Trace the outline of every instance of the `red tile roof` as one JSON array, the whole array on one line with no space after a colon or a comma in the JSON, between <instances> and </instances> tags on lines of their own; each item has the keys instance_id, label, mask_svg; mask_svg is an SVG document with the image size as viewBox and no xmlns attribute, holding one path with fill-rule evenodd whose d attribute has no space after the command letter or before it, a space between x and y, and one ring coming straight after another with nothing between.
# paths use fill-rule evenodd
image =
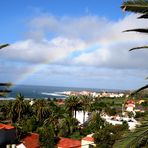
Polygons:
<instances>
[{"instance_id":1,"label":"red tile roof","mask_svg":"<svg viewBox=\"0 0 148 148\"><path fill-rule=\"evenodd\" d=\"M22 143L24 144L26 148L39 148L40 147L39 142L39 135L35 133L30 133L30 134L26 136L26 137L22 139Z\"/></svg>"},{"instance_id":2,"label":"red tile roof","mask_svg":"<svg viewBox=\"0 0 148 148\"><path fill-rule=\"evenodd\" d=\"M0 123L0 129L11 129L16 128L14 126L3 124Z\"/></svg>"},{"instance_id":3,"label":"red tile roof","mask_svg":"<svg viewBox=\"0 0 148 148\"><path fill-rule=\"evenodd\" d=\"M89 137L87 136L82 139L82 140L94 142L94 138L93 137Z\"/></svg>"},{"instance_id":4,"label":"red tile roof","mask_svg":"<svg viewBox=\"0 0 148 148\"><path fill-rule=\"evenodd\" d=\"M126 104L135 104L135 101L133 100L128 100L127 99Z\"/></svg>"},{"instance_id":5,"label":"red tile roof","mask_svg":"<svg viewBox=\"0 0 148 148\"><path fill-rule=\"evenodd\" d=\"M61 137L59 143L58 144L58 148L75 148L73 147L77 148L81 148L81 141L68 138L65 138Z\"/></svg>"}]
</instances>

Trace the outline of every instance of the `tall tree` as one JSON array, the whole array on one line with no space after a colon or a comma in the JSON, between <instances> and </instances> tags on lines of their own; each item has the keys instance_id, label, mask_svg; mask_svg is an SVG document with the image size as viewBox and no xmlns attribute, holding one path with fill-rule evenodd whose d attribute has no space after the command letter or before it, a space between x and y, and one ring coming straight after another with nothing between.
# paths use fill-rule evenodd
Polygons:
<instances>
[{"instance_id":1,"label":"tall tree","mask_svg":"<svg viewBox=\"0 0 148 148\"><path fill-rule=\"evenodd\" d=\"M76 112L78 108L79 104L79 98L77 96L71 95L73 96L69 96L65 101L65 104L68 110L71 111L73 117L74 116L76 119Z\"/></svg>"},{"instance_id":2,"label":"tall tree","mask_svg":"<svg viewBox=\"0 0 148 148\"><path fill-rule=\"evenodd\" d=\"M83 95L81 96L80 97L80 102L82 103L83 117L83 124L85 121L85 116L86 112L90 111L92 101L92 97L87 95Z\"/></svg>"},{"instance_id":3,"label":"tall tree","mask_svg":"<svg viewBox=\"0 0 148 148\"><path fill-rule=\"evenodd\" d=\"M20 94L19 93L16 97L16 99L12 105L10 113L11 113L11 115L13 122L19 121L18 122L22 119L24 114L27 113L27 108L28 106L24 99L24 96Z\"/></svg>"},{"instance_id":4,"label":"tall tree","mask_svg":"<svg viewBox=\"0 0 148 148\"><path fill-rule=\"evenodd\" d=\"M47 118L48 118L50 110L49 105L47 101L48 100L42 99L38 99L38 101L37 99L33 105L33 109L37 118L37 120L41 122L45 120Z\"/></svg>"}]
</instances>

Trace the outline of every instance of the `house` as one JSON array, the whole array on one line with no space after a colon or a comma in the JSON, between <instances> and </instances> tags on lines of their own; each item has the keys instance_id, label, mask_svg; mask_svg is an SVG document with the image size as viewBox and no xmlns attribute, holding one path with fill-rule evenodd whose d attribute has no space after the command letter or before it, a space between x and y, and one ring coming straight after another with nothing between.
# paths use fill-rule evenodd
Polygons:
<instances>
[{"instance_id":1,"label":"house","mask_svg":"<svg viewBox=\"0 0 148 148\"><path fill-rule=\"evenodd\" d=\"M81 141L68 138L65 138L61 137L57 145L57 148L75 148L73 147L77 148L81 148Z\"/></svg>"},{"instance_id":2,"label":"house","mask_svg":"<svg viewBox=\"0 0 148 148\"><path fill-rule=\"evenodd\" d=\"M135 101L133 100L127 100L125 104L126 111L129 112L133 112L135 107Z\"/></svg>"},{"instance_id":3,"label":"house","mask_svg":"<svg viewBox=\"0 0 148 148\"><path fill-rule=\"evenodd\" d=\"M20 144L17 145L16 148L40 148L39 141L39 135L35 133L31 133L29 134L22 139Z\"/></svg>"},{"instance_id":4,"label":"house","mask_svg":"<svg viewBox=\"0 0 148 148\"><path fill-rule=\"evenodd\" d=\"M118 115L114 116L102 115L101 117L107 122L113 125L122 125L124 121L126 121L129 127L129 130L131 130L135 129L137 125L140 125L139 121L138 123L134 118L125 117L121 117Z\"/></svg>"},{"instance_id":5,"label":"house","mask_svg":"<svg viewBox=\"0 0 148 148\"><path fill-rule=\"evenodd\" d=\"M16 130L14 126L4 124L0 124L0 147L4 147L3 146L7 147L7 145L11 145L16 143Z\"/></svg>"},{"instance_id":6,"label":"house","mask_svg":"<svg viewBox=\"0 0 148 148\"><path fill-rule=\"evenodd\" d=\"M93 134L89 134L91 135L88 135L85 137L81 139L81 148L92 148L96 145L94 143L94 139L93 136L92 138Z\"/></svg>"}]
</instances>

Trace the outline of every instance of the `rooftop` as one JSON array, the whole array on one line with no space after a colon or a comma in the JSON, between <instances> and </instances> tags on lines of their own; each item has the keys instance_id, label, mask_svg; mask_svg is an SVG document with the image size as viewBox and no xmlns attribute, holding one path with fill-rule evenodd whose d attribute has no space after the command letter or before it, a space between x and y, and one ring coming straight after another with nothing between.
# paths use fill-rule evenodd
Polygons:
<instances>
[{"instance_id":1,"label":"rooftop","mask_svg":"<svg viewBox=\"0 0 148 148\"><path fill-rule=\"evenodd\" d=\"M39 148L40 147L39 142L39 135L35 133L30 133L30 134L26 136L26 137L22 139L22 142L26 148Z\"/></svg>"},{"instance_id":2,"label":"rooftop","mask_svg":"<svg viewBox=\"0 0 148 148\"><path fill-rule=\"evenodd\" d=\"M58 144L58 148L73 148L71 147L81 148L81 141L68 138L65 138L61 137L59 143Z\"/></svg>"},{"instance_id":3,"label":"rooftop","mask_svg":"<svg viewBox=\"0 0 148 148\"><path fill-rule=\"evenodd\" d=\"M81 139L83 140L93 142L94 142L94 138L92 136L94 135L92 134L88 135L85 137Z\"/></svg>"},{"instance_id":4,"label":"rooftop","mask_svg":"<svg viewBox=\"0 0 148 148\"><path fill-rule=\"evenodd\" d=\"M11 129L16 128L14 126L3 124L0 123L0 129Z\"/></svg>"}]
</instances>

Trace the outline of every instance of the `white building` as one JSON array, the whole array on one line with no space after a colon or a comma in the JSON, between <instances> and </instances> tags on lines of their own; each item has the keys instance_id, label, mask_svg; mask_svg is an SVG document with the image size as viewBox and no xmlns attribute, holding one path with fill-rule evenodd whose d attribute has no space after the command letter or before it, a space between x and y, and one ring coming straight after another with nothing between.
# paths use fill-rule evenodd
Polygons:
<instances>
[{"instance_id":1,"label":"white building","mask_svg":"<svg viewBox=\"0 0 148 148\"><path fill-rule=\"evenodd\" d=\"M88 117L88 112L85 112L85 121L83 123L84 116L83 111L76 111L76 119L81 123L79 124L83 124L86 120L87 122L89 115Z\"/></svg>"}]
</instances>

